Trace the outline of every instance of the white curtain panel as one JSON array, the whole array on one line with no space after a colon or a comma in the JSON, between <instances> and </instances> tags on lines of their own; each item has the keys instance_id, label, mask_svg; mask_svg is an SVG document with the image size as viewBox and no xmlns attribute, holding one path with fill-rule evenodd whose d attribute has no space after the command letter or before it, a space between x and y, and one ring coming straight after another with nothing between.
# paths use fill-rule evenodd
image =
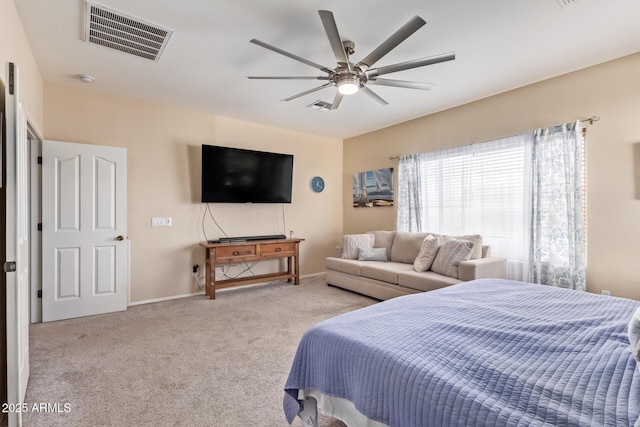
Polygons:
<instances>
[{"instance_id":1,"label":"white curtain panel","mask_svg":"<svg viewBox=\"0 0 640 427\"><path fill-rule=\"evenodd\" d=\"M397 231L418 232L422 232L422 218L424 215L422 200L421 155L419 154L411 154L413 155L401 156L399 160L398 181Z\"/></svg>"},{"instance_id":2,"label":"white curtain panel","mask_svg":"<svg viewBox=\"0 0 640 427\"><path fill-rule=\"evenodd\" d=\"M532 198L532 212L531 265L530 269L531 281L571 289L586 290L586 273L585 262L586 254L584 194L585 190L585 173L584 142L581 123L576 122L539 130L534 133L532 168L533 177Z\"/></svg>"}]
</instances>

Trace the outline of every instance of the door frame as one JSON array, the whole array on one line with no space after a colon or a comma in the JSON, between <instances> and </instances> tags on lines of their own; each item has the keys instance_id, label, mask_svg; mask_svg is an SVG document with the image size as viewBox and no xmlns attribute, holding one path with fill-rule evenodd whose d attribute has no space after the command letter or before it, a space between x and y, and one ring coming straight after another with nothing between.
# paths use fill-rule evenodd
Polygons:
<instances>
[{"instance_id":1,"label":"door frame","mask_svg":"<svg viewBox=\"0 0 640 427\"><path fill-rule=\"evenodd\" d=\"M30 319L31 323L42 323L42 300L39 296L39 292L42 288L42 276L41 272L42 252L42 235L39 229L39 225L42 221L42 211L41 207L42 195L42 185L41 181L42 171L39 160L42 152L42 138L37 130L27 121L31 160L30 161L30 240L31 247L30 256Z\"/></svg>"}]
</instances>

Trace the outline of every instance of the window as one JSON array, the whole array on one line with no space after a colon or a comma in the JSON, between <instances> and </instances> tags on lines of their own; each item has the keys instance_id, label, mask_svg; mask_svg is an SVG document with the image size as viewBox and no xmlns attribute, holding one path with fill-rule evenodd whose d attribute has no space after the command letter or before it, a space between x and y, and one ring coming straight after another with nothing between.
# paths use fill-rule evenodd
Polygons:
<instances>
[{"instance_id":1,"label":"window","mask_svg":"<svg viewBox=\"0 0 640 427\"><path fill-rule=\"evenodd\" d=\"M431 231L444 234L481 234L486 244L491 245L492 254L508 258L508 273L511 278L582 290L586 289L585 274L585 168L584 134L578 121L498 140L461 147L400 157L398 180L398 206L397 229L401 231Z\"/></svg>"},{"instance_id":2,"label":"window","mask_svg":"<svg viewBox=\"0 0 640 427\"><path fill-rule=\"evenodd\" d=\"M444 234L481 234L484 240L491 243L492 254L523 261L527 250L528 234L525 226L528 209L527 186L527 158L530 154L530 144L532 139L530 135L521 135L488 142L434 152L418 154L418 188L414 189L418 195L422 208L417 210L404 209L399 199L398 230L407 231L432 231ZM405 158L401 158L399 173L400 185L411 185L406 178Z\"/></svg>"}]
</instances>

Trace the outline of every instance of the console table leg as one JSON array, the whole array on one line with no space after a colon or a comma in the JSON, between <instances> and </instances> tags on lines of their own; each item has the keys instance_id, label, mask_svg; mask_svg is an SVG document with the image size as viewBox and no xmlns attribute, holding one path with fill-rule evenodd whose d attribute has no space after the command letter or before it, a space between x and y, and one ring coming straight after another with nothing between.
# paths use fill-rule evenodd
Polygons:
<instances>
[{"instance_id":1,"label":"console table leg","mask_svg":"<svg viewBox=\"0 0 640 427\"><path fill-rule=\"evenodd\" d=\"M215 292L215 248L207 248L206 275L206 287L205 285L206 293L210 299L216 299Z\"/></svg>"}]
</instances>

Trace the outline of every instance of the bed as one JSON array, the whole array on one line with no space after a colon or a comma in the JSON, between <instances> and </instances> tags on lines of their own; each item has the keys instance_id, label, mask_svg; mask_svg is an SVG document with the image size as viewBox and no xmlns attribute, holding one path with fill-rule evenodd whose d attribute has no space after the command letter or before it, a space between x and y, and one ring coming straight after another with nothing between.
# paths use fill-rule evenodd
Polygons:
<instances>
[{"instance_id":1,"label":"bed","mask_svg":"<svg viewBox=\"0 0 640 427\"><path fill-rule=\"evenodd\" d=\"M316 409L351 426L400 427L440 426L632 426L640 415L640 372L630 348L629 323L640 303L636 301L507 280L482 279L424 293L400 297L329 319L314 326L304 334L297 350L285 387L283 406L289 424L299 415L305 425L317 423Z\"/></svg>"}]
</instances>

